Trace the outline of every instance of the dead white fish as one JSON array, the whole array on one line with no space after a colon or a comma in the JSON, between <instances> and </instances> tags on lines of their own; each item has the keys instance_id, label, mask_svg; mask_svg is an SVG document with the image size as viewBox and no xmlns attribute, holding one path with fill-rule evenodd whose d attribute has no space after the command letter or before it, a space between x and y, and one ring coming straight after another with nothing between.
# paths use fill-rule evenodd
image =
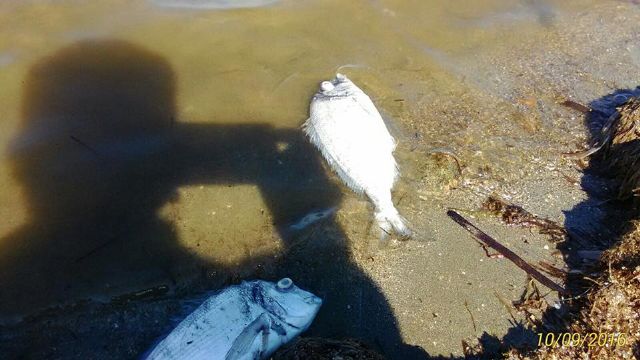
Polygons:
<instances>
[{"instance_id":1,"label":"dead white fish","mask_svg":"<svg viewBox=\"0 0 640 360\"><path fill-rule=\"evenodd\" d=\"M311 101L309 118L302 127L310 140L320 151L330 166L349 187L358 194L365 193L375 206L375 217L381 229L387 234L393 231L403 237L411 237L411 231L393 204L391 192L399 173L393 154L397 143L387 129L381 116L370 98L358 87L344 75L338 73L334 80L321 82L320 88Z\"/></svg>"},{"instance_id":2,"label":"dead white fish","mask_svg":"<svg viewBox=\"0 0 640 360\"><path fill-rule=\"evenodd\" d=\"M186 318L144 358L149 360L206 359L223 359L227 360L248 359L264 359L269 357L277 348L286 343L307 329L315 317L322 303L320 298L295 286L290 278L284 278L275 283L260 280L244 282L237 286L232 286L209 298Z\"/></svg>"},{"instance_id":3,"label":"dead white fish","mask_svg":"<svg viewBox=\"0 0 640 360\"><path fill-rule=\"evenodd\" d=\"M310 225L328 217L334 214L337 208L333 207L326 209L312 212L303 217L302 219L289 226L290 230L298 231L303 229Z\"/></svg>"}]
</instances>

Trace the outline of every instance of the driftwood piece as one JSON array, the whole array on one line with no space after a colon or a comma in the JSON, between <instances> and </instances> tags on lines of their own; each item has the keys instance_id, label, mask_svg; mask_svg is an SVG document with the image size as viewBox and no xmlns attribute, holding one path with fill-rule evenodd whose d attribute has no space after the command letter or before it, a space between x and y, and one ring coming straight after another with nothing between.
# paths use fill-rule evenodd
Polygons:
<instances>
[{"instance_id":1,"label":"driftwood piece","mask_svg":"<svg viewBox=\"0 0 640 360\"><path fill-rule=\"evenodd\" d=\"M519 267L532 277L545 286L562 294L566 294L567 292L564 288L557 284L541 273L528 263L516 254L479 229L455 211L449 210L446 214L468 231L476 238L500 253Z\"/></svg>"}]
</instances>

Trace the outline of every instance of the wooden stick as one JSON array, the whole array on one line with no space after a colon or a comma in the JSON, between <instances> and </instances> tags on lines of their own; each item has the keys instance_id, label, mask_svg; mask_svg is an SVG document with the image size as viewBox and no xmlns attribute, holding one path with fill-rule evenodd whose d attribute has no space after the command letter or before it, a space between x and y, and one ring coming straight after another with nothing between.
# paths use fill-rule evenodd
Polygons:
<instances>
[{"instance_id":1,"label":"wooden stick","mask_svg":"<svg viewBox=\"0 0 640 360\"><path fill-rule=\"evenodd\" d=\"M562 294L566 294L567 292L564 288L557 284L541 273L516 254L479 229L459 214L452 210L448 210L447 215L472 234L472 235L500 253L535 279L545 286Z\"/></svg>"}]
</instances>

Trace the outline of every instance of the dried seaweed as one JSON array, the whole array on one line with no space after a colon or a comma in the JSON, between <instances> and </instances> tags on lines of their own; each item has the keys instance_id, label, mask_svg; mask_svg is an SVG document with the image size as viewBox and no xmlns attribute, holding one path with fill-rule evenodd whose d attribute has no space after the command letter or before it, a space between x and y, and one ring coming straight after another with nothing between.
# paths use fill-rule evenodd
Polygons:
<instances>
[{"instance_id":1,"label":"dried seaweed","mask_svg":"<svg viewBox=\"0 0 640 360\"><path fill-rule=\"evenodd\" d=\"M606 129L604 137L606 141L604 144L602 154L604 162L613 175L620 180L620 184L618 194L618 198L622 199L637 196L637 191L640 186L640 99L634 97L629 99L626 103L619 107L617 112L619 115L615 119L610 127Z\"/></svg>"},{"instance_id":2,"label":"dried seaweed","mask_svg":"<svg viewBox=\"0 0 640 360\"><path fill-rule=\"evenodd\" d=\"M525 289L521 295L520 299L512 302L513 307L518 311L525 314L525 319L532 327L538 327L542 325L541 321L542 315L548 308L548 304L541 295L539 290L534 282L530 278Z\"/></svg>"},{"instance_id":3,"label":"dried seaweed","mask_svg":"<svg viewBox=\"0 0 640 360\"><path fill-rule=\"evenodd\" d=\"M559 103L564 106L585 114L589 114L592 110L591 108L575 101L568 99L566 99Z\"/></svg>"},{"instance_id":4,"label":"dried seaweed","mask_svg":"<svg viewBox=\"0 0 640 360\"><path fill-rule=\"evenodd\" d=\"M556 222L533 214L521 207L507 202L492 194L483 204L483 208L500 217L505 224L531 228L537 228L540 234L548 235L553 242L559 242L565 240L567 235L565 228Z\"/></svg>"},{"instance_id":5,"label":"dried seaweed","mask_svg":"<svg viewBox=\"0 0 640 360\"><path fill-rule=\"evenodd\" d=\"M573 314L574 321L567 326L565 331L585 335L590 333L623 336L626 344L611 346L590 346L586 343L578 346L540 347L536 353L526 355L517 349L513 349L506 356L511 359L523 359L527 358L544 359L593 359L597 358L608 359L627 359L640 358L640 221L632 221L627 232L622 238L620 243L614 247L604 252L600 264L600 274L593 280L594 286L589 289L586 294L586 303L577 314ZM527 295L514 305L518 309L524 311L528 314L535 312L538 305L537 295ZM534 326L541 324L528 317Z\"/></svg>"}]
</instances>

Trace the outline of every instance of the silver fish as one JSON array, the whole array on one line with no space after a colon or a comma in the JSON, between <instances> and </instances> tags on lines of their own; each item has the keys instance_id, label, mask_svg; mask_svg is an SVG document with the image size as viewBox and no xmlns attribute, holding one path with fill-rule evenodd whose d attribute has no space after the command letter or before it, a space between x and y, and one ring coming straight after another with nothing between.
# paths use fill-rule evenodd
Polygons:
<instances>
[{"instance_id":1,"label":"silver fish","mask_svg":"<svg viewBox=\"0 0 640 360\"><path fill-rule=\"evenodd\" d=\"M402 237L410 237L412 232L396 209L392 201L391 191L399 175L398 167L392 153L396 146L396 142L387 129L381 116L370 98L358 87L344 75L338 73L334 80L322 82L318 91L313 97L310 106L310 116L303 126L304 131L311 141L320 151L330 166L349 188L359 194L365 193L375 207L375 218L385 235L394 231Z\"/></svg>"},{"instance_id":2,"label":"silver fish","mask_svg":"<svg viewBox=\"0 0 640 360\"><path fill-rule=\"evenodd\" d=\"M210 297L192 313L183 320L170 334L156 345L145 358L149 360L210 359L236 360L243 359L266 359L278 348L307 329L315 317L322 303L320 298L295 286L290 278L283 278L275 284L270 282L260 280L244 282L237 286L230 287Z\"/></svg>"}]
</instances>

